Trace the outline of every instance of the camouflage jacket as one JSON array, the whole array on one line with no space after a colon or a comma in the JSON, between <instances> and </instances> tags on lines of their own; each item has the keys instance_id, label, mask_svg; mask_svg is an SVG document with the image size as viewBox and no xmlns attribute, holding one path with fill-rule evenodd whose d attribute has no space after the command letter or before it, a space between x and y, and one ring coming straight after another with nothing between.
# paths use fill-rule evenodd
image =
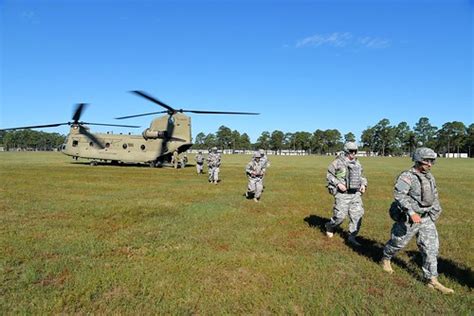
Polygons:
<instances>
[{"instance_id":1,"label":"camouflage jacket","mask_svg":"<svg viewBox=\"0 0 474 316\"><path fill-rule=\"evenodd\" d=\"M263 177L264 173L264 167L262 161L257 162L257 161L253 159L247 164L246 169L246 174L250 177L254 178L256 177L260 178Z\"/></svg>"},{"instance_id":2,"label":"camouflage jacket","mask_svg":"<svg viewBox=\"0 0 474 316\"><path fill-rule=\"evenodd\" d=\"M208 167L215 168L220 167L221 163L221 157L219 153L209 153L208 158L207 156L207 161Z\"/></svg>"},{"instance_id":3,"label":"camouflage jacket","mask_svg":"<svg viewBox=\"0 0 474 316\"><path fill-rule=\"evenodd\" d=\"M437 219L442 211L439 201L438 193L434 176L429 172L424 174L419 172L414 168L403 172L397 178L394 189L394 198L399 207L410 216L416 213L420 215L429 214L433 220Z\"/></svg>"},{"instance_id":4,"label":"camouflage jacket","mask_svg":"<svg viewBox=\"0 0 474 316\"><path fill-rule=\"evenodd\" d=\"M205 163L204 162L204 156L201 154L197 154L195 157L195 159L196 163L201 164Z\"/></svg>"},{"instance_id":5,"label":"camouflage jacket","mask_svg":"<svg viewBox=\"0 0 474 316\"><path fill-rule=\"evenodd\" d=\"M357 159L349 160L344 154L340 154L329 166L327 172L327 186L329 190L335 193L337 189L337 185L341 183L348 187L348 168L353 166L356 167L359 172L360 182L361 186L368 186L368 181L363 175L363 169L361 165Z\"/></svg>"}]
</instances>

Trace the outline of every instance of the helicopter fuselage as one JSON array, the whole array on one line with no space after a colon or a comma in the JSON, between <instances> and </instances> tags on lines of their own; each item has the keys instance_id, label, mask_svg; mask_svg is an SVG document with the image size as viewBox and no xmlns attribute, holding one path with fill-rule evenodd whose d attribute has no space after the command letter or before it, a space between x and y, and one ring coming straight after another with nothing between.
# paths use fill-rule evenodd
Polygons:
<instances>
[{"instance_id":1,"label":"helicopter fuselage","mask_svg":"<svg viewBox=\"0 0 474 316\"><path fill-rule=\"evenodd\" d=\"M72 126L64 144L61 149L62 153L75 158L82 158L99 161L131 163L149 163L169 160L173 152L176 150L180 153L185 151L192 146L191 130L191 118L181 113L177 113L171 117L166 115L153 120L149 128L145 129L141 135L120 134L106 133L98 133L90 134L98 141L94 141L87 134L90 130L86 127L82 127L85 131L77 126Z\"/></svg>"}]
</instances>

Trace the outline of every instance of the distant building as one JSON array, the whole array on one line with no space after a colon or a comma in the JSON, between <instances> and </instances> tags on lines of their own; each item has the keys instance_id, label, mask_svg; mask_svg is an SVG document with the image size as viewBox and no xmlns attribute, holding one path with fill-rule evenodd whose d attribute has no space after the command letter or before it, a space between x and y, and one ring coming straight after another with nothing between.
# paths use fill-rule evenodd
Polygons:
<instances>
[{"instance_id":1,"label":"distant building","mask_svg":"<svg viewBox=\"0 0 474 316\"><path fill-rule=\"evenodd\" d=\"M358 151L356 155L358 157L367 157L368 155L369 154L365 151Z\"/></svg>"},{"instance_id":2,"label":"distant building","mask_svg":"<svg viewBox=\"0 0 474 316\"><path fill-rule=\"evenodd\" d=\"M469 158L468 153L445 153L444 156L446 158Z\"/></svg>"}]
</instances>

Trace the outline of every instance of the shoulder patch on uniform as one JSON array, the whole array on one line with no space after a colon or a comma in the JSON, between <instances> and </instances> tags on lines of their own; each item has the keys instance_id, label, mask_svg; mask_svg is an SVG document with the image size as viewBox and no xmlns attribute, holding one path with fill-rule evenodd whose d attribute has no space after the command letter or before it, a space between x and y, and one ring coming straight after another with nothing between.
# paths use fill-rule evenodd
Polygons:
<instances>
[{"instance_id":1,"label":"shoulder patch on uniform","mask_svg":"<svg viewBox=\"0 0 474 316\"><path fill-rule=\"evenodd\" d=\"M403 173L399 176L399 179L408 184L411 185L412 180L410 176L410 175L405 172Z\"/></svg>"}]
</instances>

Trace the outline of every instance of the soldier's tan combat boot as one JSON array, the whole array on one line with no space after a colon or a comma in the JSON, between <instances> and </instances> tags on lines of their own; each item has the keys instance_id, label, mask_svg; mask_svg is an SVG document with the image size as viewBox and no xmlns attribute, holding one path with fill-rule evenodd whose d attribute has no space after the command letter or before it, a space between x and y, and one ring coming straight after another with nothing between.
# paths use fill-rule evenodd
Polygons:
<instances>
[{"instance_id":1,"label":"soldier's tan combat boot","mask_svg":"<svg viewBox=\"0 0 474 316\"><path fill-rule=\"evenodd\" d=\"M329 223L328 221L325 225L326 232L326 236L330 238L332 238L334 235L332 228L331 228L327 225L329 225Z\"/></svg>"},{"instance_id":2,"label":"soldier's tan combat boot","mask_svg":"<svg viewBox=\"0 0 474 316\"><path fill-rule=\"evenodd\" d=\"M438 281L437 277L432 277L427 284L428 287L434 289L435 289L443 293L444 294L449 294L454 293L454 290L450 288L448 288L443 285Z\"/></svg>"},{"instance_id":3,"label":"soldier's tan combat boot","mask_svg":"<svg viewBox=\"0 0 474 316\"><path fill-rule=\"evenodd\" d=\"M394 272L393 268L392 270L391 261L388 259L384 259L386 258L382 259L382 267L384 271L390 274L393 274Z\"/></svg>"}]
</instances>

